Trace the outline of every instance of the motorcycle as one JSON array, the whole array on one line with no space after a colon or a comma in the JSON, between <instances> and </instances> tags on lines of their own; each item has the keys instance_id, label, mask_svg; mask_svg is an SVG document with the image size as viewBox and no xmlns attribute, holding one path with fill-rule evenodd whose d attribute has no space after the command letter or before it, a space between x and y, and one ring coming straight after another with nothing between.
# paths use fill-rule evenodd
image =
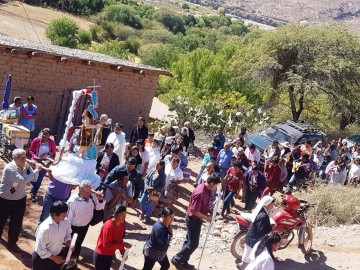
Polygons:
<instances>
[{"instance_id":1,"label":"motorcycle","mask_svg":"<svg viewBox=\"0 0 360 270\"><path fill-rule=\"evenodd\" d=\"M312 225L308 221L306 217L307 212L313 205L304 200L299 200L295 197L291 195L286 194L282 196L282 200L280 204L282 209L278 211L271 217L272 231L279 233L281 237L281 242L279 250L284 249L290 244L295 237L294 231L297 231L298 239L298 246L305 255L311 252L313 237ZM251 214L246 213L242 213L236 216L237 226L231 246L231 254L237 259L241 259L243 254L246 234L251 224Z\"/></svg>"}]
</instances>

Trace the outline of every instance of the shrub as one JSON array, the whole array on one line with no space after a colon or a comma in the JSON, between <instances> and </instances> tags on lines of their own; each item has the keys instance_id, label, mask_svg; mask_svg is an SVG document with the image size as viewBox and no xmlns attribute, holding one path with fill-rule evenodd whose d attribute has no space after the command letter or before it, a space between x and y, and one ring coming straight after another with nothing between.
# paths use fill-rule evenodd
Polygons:
<instances>
[{"instance_id":1,"label":"shrub","mask_svg":"<svg viewBox=\"0 0 360 270\"><path fill-rule=\"evenodd\" d=\"M167 28L172 32L175 34L178 33L184 33L185 31L185 23L183 17L177 13L167 9L161 8L155 12L153 16L156 20L160 22Z\"/></svg>"},{"instance_id":2,"label":"shrub","mask_svg":"<svg viewBox=\"0 0 360 270\"><path fill-rule=\"evenodd\" d=\"M89 49L92 51L101 53L105 54L122 59L129 59L129 55L125 42L121 41L108 41L102 44L93 44L91 48Z\"/></svg>"},{"instance_id":3,"label":"shrub","mask_svg":"<svg viewBox=\"0 0 360 270\"><path fill-rule=\"evenodd\" d=\"M156 67L160 68L169 69L170 65L176 60L178 55L180 54L179 49L169 44L149 44L142 46L139 51L139 53L142 63Z\"/></svg>"},{"instance_id":4,"label":"shrub","mask_svg":"<svg viewBox=\"0 0 360 270\"><path fill-rule=\"evenodd\" d=\"M105 8L105 9L102 14L102 19L109 21L119 22L132 27L136 29L140 29L142 28L142 24L141 19L136 10L136 9L131 6L126 5L122 4L116 4L118 5L113 5Z\"/></svg>"},{"instance_id":5,"label":"shrub","mask_svg":"<svg viewBox=\"0 0 360 270\"><path fill-rule=\"evenodd\" d=\"M85 46L83 47L88 48L90 45L91 47L92 35L89 31L81 29L81 30L78 31L77 37L79 44Z\"/></svg>"},{"instance_id":6,"label":"shrub","mask_svg":"<svg viewBox=\"0 0 360 270\"><path fill-rule=\"evenodd\" d=\"M314 225L325 226L334 226L343 225L360 224L360 213L359 209L360 201L360 189L348 186L330 185L325 186L316 186L308 192L302 193L295 193L294 195L299 198L307 200L310 203L315 203L314 213L316 220Z\"/></svg>"},{"instance_id":7,"label":"shrub","mask_svg":"<svg viewBox=\"0 0 360 270\"><path fill-rule=\"evenodd\" d=\"M78 27L75 21L65 17L61 17L63 18L54 19L51 21L45 32L47 37L50 39L52 44L62 46L73 48L76 48L78 42L76 37L78 32Z\"/></svg>"},{"instance_id":8,"label":"shrub","mask_svg":"<svg viewBox=\"0 0 360 270\"><path fill-rule=\"evenodd\" d=\"M174 36L169 30L162 28L158 29L145 30L142 30L142 39L143 39L145 43L168 43L172 40Z\"/></svg>"}]
</instances>

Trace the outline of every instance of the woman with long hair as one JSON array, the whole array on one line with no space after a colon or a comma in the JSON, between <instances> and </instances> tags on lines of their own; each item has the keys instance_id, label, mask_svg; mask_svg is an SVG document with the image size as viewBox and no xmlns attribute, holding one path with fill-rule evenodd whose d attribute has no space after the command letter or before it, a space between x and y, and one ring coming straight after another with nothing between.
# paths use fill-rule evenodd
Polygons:
<instances>
[{"instance_id":1,"label":"woman with long hair","mask_svg":"<svg viewBox=\"0 0 360 270\"><path fill-rule=\"evenodd\" d=\"M175 215L173 209L166 207L159 213L159 220L153 225L152 230L148 238L145 243L144 247L143 252L145 259L143 270L151 270L158 261L161 267L160 270L166 270L170 268L170 264L167 256L167 252L173 232L172 224Z\"/></svg>"},{"instance_id":2,"label":"woman with long hair","mask_svg":"<svg viewBox=\"0 0 360 270\"><path fill-rule=\"evenodd\" d=\"M281 236L275 232L271 232L263 237L261 241L255 246L253 251L250 257L252 262L247 266L245 270L275 270L274 257L273 252L279 249L281 240Z\"/></svg>"}]
</instances>

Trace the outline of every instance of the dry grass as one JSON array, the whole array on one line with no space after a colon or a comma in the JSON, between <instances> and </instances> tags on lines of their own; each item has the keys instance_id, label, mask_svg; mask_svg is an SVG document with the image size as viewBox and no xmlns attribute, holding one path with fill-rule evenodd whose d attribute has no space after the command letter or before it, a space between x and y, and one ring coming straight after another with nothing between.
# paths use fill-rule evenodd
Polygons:
<instances>
[{"instance_id":1,"label":"dry grass","mask_svg":"<svg viewBox=\"0 0 360 270\"><path fill-rule=\"evenodd\" d=\"M309 211L309 218L313 220L315 219L314 225L321 226L336 226L343 225L360 224L360 188L356 188L347 186L327 185L319 185L307 192L293 193L296 197L307 200L307 201L316 205L313 212Z\"/></svg>"}]
</instances>

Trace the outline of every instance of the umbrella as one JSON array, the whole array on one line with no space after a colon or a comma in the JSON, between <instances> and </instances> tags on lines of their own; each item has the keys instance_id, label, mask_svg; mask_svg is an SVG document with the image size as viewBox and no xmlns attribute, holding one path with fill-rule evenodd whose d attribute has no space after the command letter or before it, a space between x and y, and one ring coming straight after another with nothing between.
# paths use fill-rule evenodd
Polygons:
<instances>
[{"instance_id":1,"label":"umbrella","mask_svg":"<svg viewBox=\"0 0 360 270\"><path fill-rule=\"evenodd\" d=\"M9 99L11 87L12 76L11 73L8 77L5 88L4 93L4 98L2 104L2 108L4 109L8 109L9 107Z\"/></svg>"}]
</instances>

